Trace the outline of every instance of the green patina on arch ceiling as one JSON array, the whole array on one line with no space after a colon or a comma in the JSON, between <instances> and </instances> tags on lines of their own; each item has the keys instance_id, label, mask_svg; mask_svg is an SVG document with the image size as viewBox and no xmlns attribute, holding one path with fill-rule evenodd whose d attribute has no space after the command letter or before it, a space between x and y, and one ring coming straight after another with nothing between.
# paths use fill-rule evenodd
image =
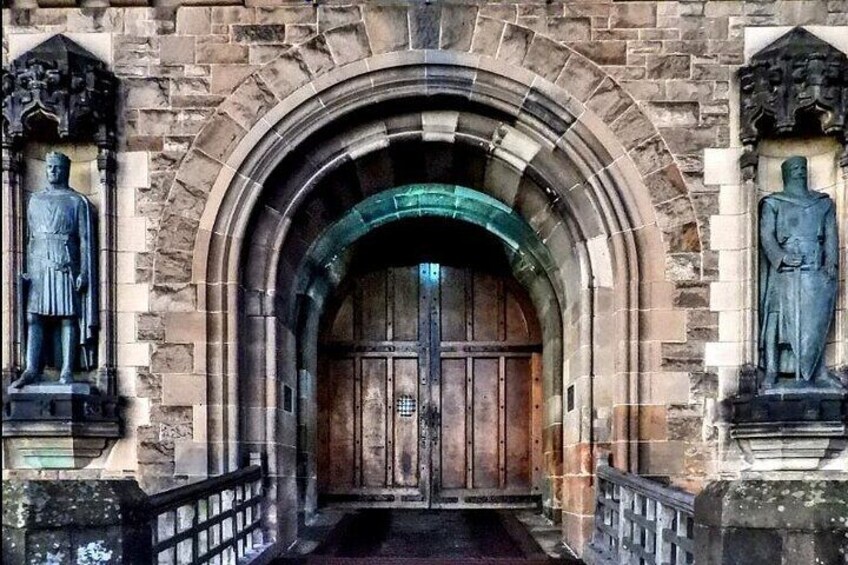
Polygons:
<instances>
[{"instance_id":1,"label":"green patina on arch ceiling","mask_svg":"<svg viewBox=\"0 0 848 565\"><path fill-rule=\"evenodd\" d=\"M409 218L436 217L460 220L482 227L499 239L503 244L516 279L529 290L534 303L546 297L546 309L550 307L550 300L553 296L559 301L564 299L563 286L558 279L558 267L548 249L528 223L511 208L487 194L461 186L444 184L411 184L384 191L363 200L327 229L311 246L301 264L298 293L307 296L320 308L327 296L345 275L350 258L348 251L351 245L370 231L392 222Z\"/></svg>"}]
</instances>

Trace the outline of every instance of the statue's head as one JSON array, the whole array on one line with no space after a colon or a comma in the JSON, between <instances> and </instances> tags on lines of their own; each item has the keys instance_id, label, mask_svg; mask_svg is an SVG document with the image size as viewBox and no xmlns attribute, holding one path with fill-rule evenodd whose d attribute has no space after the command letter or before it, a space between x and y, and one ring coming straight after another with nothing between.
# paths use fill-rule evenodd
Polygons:
<instances>
[{"instance_id":1,"label":"statue's head","mask_svg":"<svg viewBox=\"0 0 848 565\"><path fill-rule=\"evenodd\" d=\"M49 184L56 186L67 186L70 174L70 160L65 154L58 152L51 152L46 155L46 175Z\"/></svg>"},{"instance_id":2,"label":"statue's head","mask_svg":"<svg viewBox=\"0 0 848 565\"><path fill-rule=\"evenodd\" d=\"M784 186L784 191L792 193L803 193L808 191L808 170L807 159L802 156L794 156L787 159L783 162L781 167Z\"/></svg>"}]
</instances>

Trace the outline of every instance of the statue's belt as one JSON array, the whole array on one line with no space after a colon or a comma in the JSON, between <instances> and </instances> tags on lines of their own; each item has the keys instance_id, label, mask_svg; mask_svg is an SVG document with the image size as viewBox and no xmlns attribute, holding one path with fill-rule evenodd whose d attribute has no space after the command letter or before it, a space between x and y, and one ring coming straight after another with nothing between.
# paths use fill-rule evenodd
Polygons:
<instances>
[{"instance_id":1,"label":"statue's belt","mask_svg":"<svg viewBox=\"0 0 848 565\"><path fill-rule=\"evenodd\" d=\"M72 239L73 236L70 234L63 234L41 233L34 233L31 237L37 240L51 240L62 241L66 242Z\"/></svg>"}]
</instances>

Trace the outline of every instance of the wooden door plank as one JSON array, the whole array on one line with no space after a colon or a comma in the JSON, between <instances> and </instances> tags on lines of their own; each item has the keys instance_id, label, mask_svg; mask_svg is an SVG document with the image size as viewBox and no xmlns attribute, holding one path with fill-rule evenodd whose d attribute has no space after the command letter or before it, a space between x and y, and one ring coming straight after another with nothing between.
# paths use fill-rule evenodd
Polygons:
<instances>
[{"instance_id":1,"label":"wooden door plank","mask_svg":"<svg viewBox=\"0 0 848 565\"><path fill-rule=\"evenodd\" d=\"M465 288L465 270L451 267L442 267L440 286L441 306L441 341L464 341L466 337L466 311Z\"/></svg>"},{"instance_id":2,"label":"wooden door plank","mask_svg":"<svg viewBox=\"0 0 848 565\"><path fill-rule=\"evenodd\" d=\"M394 269L393 318L393 341L418 341L419 295L419 278L416 266Z\"/></svg>"},{"instance_id":3,"label":"wooden door plank","mask_svg":"<svg viewBox=\"0 0 848 565\"><path fill-rule=\"evenodd\" d=\"M460 488L465 486L466 480L466 452L465 448L466 436L466 359L443 359L441 363L442 367L441 380L442 384L441 391L441 479L440 484L442 488Z\"/></svg>"},{"instance_id":4,"label":"wooden door plank","mask_svg":"<svg viewBox=\"0 0 848 565\"><path fill-rule=\"evenodd\" d=\"M475 358L473 362L474 391L473 422L474 429L473 442L474 475L473 480L474 488L490 488L499 486L498 455L498 358Z\"/></svg>"},{"instance_id":5,"label":"wooden door plank","mask_svg":"<svg viewBox=\"0 0 848 565\"><path fill-rule=\"evenodd\" d=\"M376 272L363 275L360 283L361 287L361 307L360 311L361 323L361 333L358 339L373 340L387 340L387 332L386 272Z\"/></svg>"},{"instance_id":6,"label":"wooden door plank","mask_svg":"<svg viewBox=\"0 0 848 565\"><path fill-rule=\"evenodd\" d=\"M386 445L387 441L386 430L386 397L387 363L385 359L361 359L362 374L361 413L362 475L362 485L369 487L381 487L386 486Z\"/></svg>"},{"instance_id":7,"label":"wooden door plank","mask_svg":"<svg viewBox=\"0 0 848 565\"><path fill-rule=\"evenodd\" d=\"M429 423L427 416L430 405L430 369L433 361L430 344L431 304L438 289L438 285L434 285L430 278L430 271L429 264L421 264L418 269L419 275L419 371L419 399L417 416L419 425L418 448L419 488L426 505L430 505L432 496L431 487L431 447Z\"/></svg>"},{"instance_id":8,"label":"wooden door plank","mask_svg":"<svg viewBox=\"0 0 848 565\"><path fill-rule=\"evenodd\" d=\"M355 453L354 446L355 439L354 424L354 358L334 359L327 362L327 373L325 377L329 382L328 399L329 424L328 453L328 487L333 490L355 487L356 482L354 468Z\"/></svg>"},{"instance_id":9,"label":"wooden door plank","mask_svg":"<svg viewBox=\"0 0 848 565\"><path fill-rule=\"evenodd\" d=\"M532 492L541 492L543 476L542 472L544 459L542 435L542 408L543 404L542 385L542 356L539 352L531 356L531 420L530 426L531 446Z\"/></svg>"},{"instance_id":10,"label":"wooden door plank","mask_svg":"<svg viewBox=\"0 0 848 565\"><path fill-rule=\"evenodd\" d=\"M440 488L441 474L441 450L440 446L441 438L441 377L440 344L441 335L440 325L441 315L440 290L442 277L440 264L429 263L429 282L432 286L430 298L428 350L428 355L430 360L429 375L429 405L430 409L428 457L430 462L430 500L437 496Z\"/></svg>"},{"instance_id":11,"label":"wooden door plank","mask_svg":"<svg viewBox=\"0 0 848 565\"><path fill-rule=\"evenodd\" d=\"M413 398L416 404L416 411L409 417L399 416L396 409L392 410L394 422L394 482L395 486L413 487L418 485L418 457L419 453L418 438L418 427L420 403L418 381L419 363L417 358L399 358L391 360L394 367L394 395L396 399L402 396L409 396Z\"/></svg>"},{"instance_id":12,"label":"wooden door plank","mask_svg":"<svg viewBox=\"0 0 848 565\"><path fill-rule=\"evenodd\" d=\"M505 487L522 487L529 488L531 472L529 425L531 421L531 394L532 378L529 358L510 358L503 361L505 369L505 418L506 474Z\"/></svg>"},{"instance_id":13,"label":"wooden door plank","mask_svg":"<svg viewBox=\"0 0 848 565\"><path fill-rule=\"evenodd\" d=\"M500 304L498 304L498 281L493 275L486 273L474 273L473 305L473 340L478 341L499 341L498 327Z\"/></svg>"},{"instance_id":14,"label":"wooden door plank","mask_svg":"<svg viewBox=\"0 0 848 565\"><path fill-rule=\"evenodd\" d=\"M507 454L506 449L507 426L505 409L506 405L506 365L504 356L498 357L498 395L497 399L498 419L497 431L498 445L498 483L500 488L505 488L506 484L506 458ZM516 425L521 425L521 423L516 422Z\"/></svg>"}]
</instances>

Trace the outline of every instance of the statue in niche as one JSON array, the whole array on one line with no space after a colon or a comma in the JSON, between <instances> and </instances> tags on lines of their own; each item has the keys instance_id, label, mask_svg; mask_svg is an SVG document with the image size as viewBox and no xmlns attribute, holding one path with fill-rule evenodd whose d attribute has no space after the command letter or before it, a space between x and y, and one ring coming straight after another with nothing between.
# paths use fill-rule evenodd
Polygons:
<instances>
[{"instance_id":1,"label":"statue in niche","mask_svg":"<svg viewBox=\"0 0 848 565\"><path fill-rule=\"evenodd\" d=\"M764 197L760 203L759 230L761 251L759 272L760 364L764 372L764 389L773 389L781 376L793 376L790 387L829 387L835 384L824 364L824 353L827 336L835 311L838 282L838 247L835 205L828 195L808 190L808 171L806 157L794 156L782 162L783 191Z\"/></svg>"},{"instance_id":2,"label":"statue in niche","mask_svg":"<svg viewBox=\"0 0 848 565\"><path fill-rule=\"evenodd\" d=\"M43 381L43 367L48 362L60 369L59 380L61 384L73 384L73 373L77 366L90 371L95 365L98 304L97 295L97 250L94 222L95 213L89 201L69 186L70 159L62 153L52 152L46 156L47 187L30 196L26 210L27 230L26 269L21 281L27 319L26 366L22 376L10 385L14 388Z\"/></svg>"}]
</instances>

